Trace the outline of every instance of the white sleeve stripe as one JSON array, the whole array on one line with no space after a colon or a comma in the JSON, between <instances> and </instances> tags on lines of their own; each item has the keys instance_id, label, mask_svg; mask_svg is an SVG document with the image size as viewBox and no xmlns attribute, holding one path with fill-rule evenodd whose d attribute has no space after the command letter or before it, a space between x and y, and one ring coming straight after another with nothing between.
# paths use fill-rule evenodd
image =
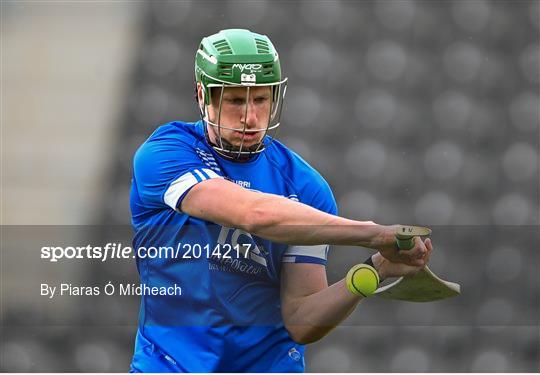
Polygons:
<instances>
[{"instance_id":1,"label":"white sleeve stripe","mask_svg":"<svg viewBox=\"0 0 540 375\"><path fill-rule=\"evenodd\" d=\"M191 172L186 173L178 178L170 184L164 195L163 199L166 204L173 209L176 210L177 203L179 198L188 190L199 182L195 175L192 173L196 173L198 177L199 175L201 181L214 178L223 178L213 171L208 169L203 168L202 170L209 176L209 178L205 177L199 170L194 170Z\"/></svg>"},{"instance_id":2,"label":"white sleeve stripe","mask_svg":"<svg viewBox=\"0 0 540 375\"><path fill-rule=\"evenodd\" d=\"M198 170L194 170L194 171L199 177L202 181L206 180L207 178Z\"/></svg>"},{"instance_id":3,"label":"white sleeve stripe","mask_svg":"<svg viewBox=\"0 0 540 375\"><path fill-rule=\"evenodd\" d=\"M284 256L307 256L314 257L327 260L327 253L328 245L317 245L315 246L289 246L283 255Z\"/></svg>"},{"instance_id":4,"label":"white sleeve stripe","mask_svg":"<svg viewBox=\"0 0 540 375\"><path fill-rule=\"evenodd\" d=\"M295 257L289 257L286 256L282 257L282 262L285 263L294 263L295 261Z\"/></svg>"},{"instance_id":5,"label":"white sleeve stripe","mask_svg":"<svg viewBox=\"0 0 540 375\"><path fill-rule=\"evenodd\" d=\"M192 187L198 183L197 179L190 171L172 182L166 191L163 198L165 203L170 207L175 210L179 198L188 190Z\"/></svg>"},{"instance_id":6,"label":"white sleeve stripe","mask_svg":"<svg viewBox=\"0 0 540 375\"><path fill-rule=\"evenodd\" d=\"M202 170L211 178L223 178L220 176L215 172L214 171L209 169L203 168Z\"/></svg>"}]
</instances>

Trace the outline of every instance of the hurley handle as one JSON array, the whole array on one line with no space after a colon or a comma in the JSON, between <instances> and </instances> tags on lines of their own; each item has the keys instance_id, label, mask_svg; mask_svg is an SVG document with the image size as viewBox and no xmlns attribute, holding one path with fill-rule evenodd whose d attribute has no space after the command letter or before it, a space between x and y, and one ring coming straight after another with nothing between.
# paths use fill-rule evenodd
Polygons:
<instances>
[{"instance_id":1,"label":"hurley handle","mask_svg":"<svg viewBox=\"0 0 540 375\"><path fill-rule=\"evenodd\" d=\"M431 234L431 229L426 227L412 226L408 226L400 225L396 230L396 235L395 233L396 241L397 245L400 250L411 250L414 246L414 236L427 236Z\"/></svg>"}]
</instances>

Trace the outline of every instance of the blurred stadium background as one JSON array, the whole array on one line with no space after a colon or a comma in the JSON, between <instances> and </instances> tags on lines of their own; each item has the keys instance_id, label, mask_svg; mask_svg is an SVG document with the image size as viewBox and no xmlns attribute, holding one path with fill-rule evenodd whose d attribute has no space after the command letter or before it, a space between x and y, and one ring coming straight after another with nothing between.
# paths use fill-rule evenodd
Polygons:
<instances>
[{"instance_id":1,"label":"blurred stadium background","mask_svg":"<svg viewBox=\"0 0 540 375\"><path fill-rule=\"evenodd\" d=\"M128 200L133 152L158 124L173 120L198 120L193 94L193 55L201 38L224 28L243 27L269 35L280 53L289 87L279 138L317 168L333 187L342 215L388 223L417 223L433 226L436 248L431 267L444 277L461 282L465 292L459 299L420 305L390 301L368 300L338 329L308 349L307 370L319 372L536 372L540 371L539 145L540 141L540 10L538 1L331 1L210 1L98 2L2 1L2 228L1 371L79 372L128 371L138 309L138 298L61 298L52 303L39 296L39 283L49 279L101 283L111 280L137 281L135 265L130 262L69 262L51 265L41 262L37 251L47 239L71 242L108 239L130 241ZM367 252L337 247L330 256L329 277L332 282L342 277L349 265L364 259Z\"/></svg>"}]
</instances>

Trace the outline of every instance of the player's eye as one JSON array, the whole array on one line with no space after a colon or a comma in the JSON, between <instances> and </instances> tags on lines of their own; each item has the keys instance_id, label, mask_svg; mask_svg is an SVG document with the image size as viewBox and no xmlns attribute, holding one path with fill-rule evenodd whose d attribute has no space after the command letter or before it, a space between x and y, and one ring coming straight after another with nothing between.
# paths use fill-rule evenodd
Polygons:
<instances>
[{"instance_id":1,"label":"player's eye","mask_svg":"<svg viewBox=\"0 0 540 375\"><path fill-rule=\"evenodd\" d=\"M254 100L255 103L258 104L262 104L269 100L269 97L265 96L260 96L262 97L256 97Z\"/></svg>"},{"instance_id":2,"label":"player's eye","mask_svg":"<svg viewBox=\"0 0 540 375\"><path fill-rule=\"evenodd\" d=\"M223 99L229 104L231 104L237 106L244 105L245 103L245 99L243 98L225 98L227 99Z\"/></svg>"}]
</instances>

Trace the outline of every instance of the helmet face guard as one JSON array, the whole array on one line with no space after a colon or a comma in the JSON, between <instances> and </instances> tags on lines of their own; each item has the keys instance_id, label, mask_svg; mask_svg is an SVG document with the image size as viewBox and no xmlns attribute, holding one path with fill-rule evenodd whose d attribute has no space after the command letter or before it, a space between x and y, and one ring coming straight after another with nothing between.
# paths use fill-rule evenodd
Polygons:
<instances>
[{"instance_id":1,"label":"helmet face guard","mask_svg":"<svg viewBox=\"0 0 540 375\"><path fill-rule=\"evenodd\" d=\"M217 34L204 38L197 53L195 66L196 82L202 86L203 100L198 103L201 117L205 123L205 130L209 141L208 128L212 128L215 138L215 142L209 142L215 151L229 159L246 160L255 154L262 152L271 142L275 137L280 121L286 89L287 79L282 79L278 55L268 37L245 30L234 29L221 31ZM245 120L240 128L222 123L222 117L224 93L227 88L244 88L245 99L242 103L243 118L246 119L250 110L250 101L257 87L270 87L269 109L265 126L254 129L249 129ZM241 133L241 139L238 144L233 144L223 137L223 133ZM255 133L263 133L258 142L254 144L248 144L247 137ZM209 109L213 105L213 119L210 118Z\"/></svg>"},{"instance_id":2,"label":"helmet face guard","mask_svg":"<svg viewBox=\"0 0 540 375\"><path fill-rule=\"evenodd\" d=\"M216 143L211 146L219 153L229 158L241 160L247 159L253 155L262 152L275 138L280 121L286 89L287 79L277 83L266 85L259 85L259 87L269 87L271 91L268 115L266 119L266 125L261 128L255 129L248 129L245 121L240 128L232 127L222 123L223 95L227 87L240 87L244 89L245 97L241 110L243 114L243 118L246 118L250 109L249 103L253 90L253 86L248 86L217 84L210 84L209 87L214 93L219 95L217 111L214 121L211 122L208 111L208 105L204 104L204 109L201 109L201 117L208 126L212 127L216 136ZM233 145L222 136L222 130L241 132L242 134L241 140L239 145ZM250 145L245 144L246 134L253 134L255 133L263 133L263 135L257 143Z\"/></svg>"}]
</instances>

